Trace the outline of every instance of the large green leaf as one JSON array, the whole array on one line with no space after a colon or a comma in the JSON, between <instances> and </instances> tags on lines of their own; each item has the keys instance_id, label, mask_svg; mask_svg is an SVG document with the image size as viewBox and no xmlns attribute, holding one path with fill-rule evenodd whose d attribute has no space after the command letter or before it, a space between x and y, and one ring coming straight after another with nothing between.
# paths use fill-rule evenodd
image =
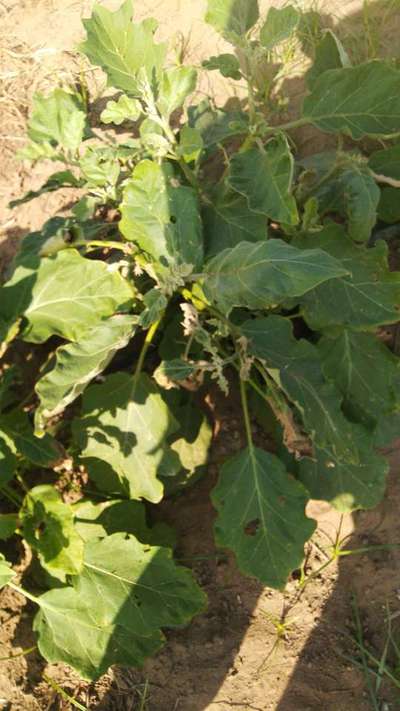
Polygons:
<instances>
[{"instance_id":1,"label":"large green leaf","mask_svg":"<svg viewBox=\"0 0 400 711\"><path fill-rule=\"evenodd\" d=\"M55 257L43 259L34 275L35 281L30 291L30 301L23 313L28 323L23 335L25 340L36 343L44 342L52 335L57 335L70 340L79 340L85 332L97 324L101 319L112 315L118 310L125 310L132 304L133 289L121 276L118 272L110 270L104 261L86 259L73 249L60 252Z\"/></svg>"},{"instance_id":2,"label":"large green leaf","mask_svg":"<svg viewBox=\"0 0 400 711\"><path fill-rule=\"evenodd\" d=\"M212 204L206 206L203 211L206 257L212 257L228 247L233 247L242 241L255 242L268 239L267 227L266 217L250 210L245 198L237 193L223 191Z\"/></svg>"},{"instance_id":3,"label":"large green leaf","mask_svg":"<svg viewBox=\"0 0 400 711\"><path fill-rule=\"evenodd\" d=\"M290 38L297 28L300 20L301 14L293 5L288 5L282 8L277 8L271 7L268 12L266 20L260 32L260 39L261 43L267 51L271 51L282 42Z\"/></svg>"},{"instance_id":4,"label":"large green leaf","mask_svg":"<svg viewBox=\"0 0 400 711\"><path fill-rule=\"evenodd\" d=\"M234 42L241 39L245 33L249 31L255 24L259 17L258 0L208 0L208 7L206 17L206 22L213 26L221 35Z\"/></svg>"},{"instance_id":5,"label":"large green leaf","mask_svg":"<svg viewBox=\"0 0 400 711\"><path fill-rule=\"evenodd\" d=\"M116 351L126 346L134 332L137 318L133 316L118 315L101 322L85 335L81 342L68 344L57 349L55 356L55 363L53 368L37 381L35 389L39 397L40 403L35 413L35 425L38 430L42 430L46 424L46 420L61 412L82 393L90 381L105 369L112 359Z\"/></svg>"},{"instance_id":6,"label":"large green leaf","mask_svg":"<svg viewBox=\"0 0 400 711\"><path fill-rule=\"evenodd\" d=\"M73 579L74 589L68 588L49 592L39 598L40 610L35 620L34 628L39 634L38 646L44 657L50 662L61 661L69 663L86 679L95 680L113 664L141 666L147 656L153 653L162 645L163 637L159 628L165 626L179 626L187 622L205 607L205 596L193 579L189 571L175 565L172 559L170 550L141 544L132 536L117 533L104 539L88 542L85 549L85 558L83 572Z\"/></svg>"},{"instance_id":7,"label":"large green leaf","mask_svg":"<svg viewBox=\"0 0 400 711\"><path fill-rule=\"evenodd\" d=\"M316 47L313 65L307 73L306 77L309 88L312 89L320 75L329 70L334 69L351 66L350 60L342 44L337 36L328 28L324 33Z\"/></svg>"},{"instance_id":8,"label":"large green leaf","mask_svg":"<svg viewBox=\"0 0 400 711\"><path fill-rule=\"evenodd\" d=\"M12 536L13 536L19 526L19 519L18 514L10 513L5 514L0 514L0 540L8 540Z\"/></svg>"},{"instance_id":9,"label":"large green leaf","mask_svg":"<svg viewBox=\"0 0 400 711\"><path fill-rule=\"evenodd\" d=\"M388 224L394 224L400 222L400 192L399 188L391 187L384 187L381 191L381 197L378 208L378 213L379 219Z\"/></svg>"},{"instance_id":10,"label":"large green leaf","mask_svg":"<svg viewBox=\"0 0 400 711\"><path fill-rule=\"evenodd\" d=\"M162 116L168 119L175 110L181 107L188 96L195 91L197 79L197 72L193 67L185 66L177 66L166 70L162 76L157 102L157 106Z\"/></svg>"},{"instance_id":11,"label":"large green leaf","mask_svg":"<svg viewBox=\"0 0 400 711\"><path fill-rule=\"evenodd\" d=\"M52 485L39 485L30 490L25 499L20 513L23 533L24 537L31 547L38 553L39 559L44 568L52 575L65 582L66 575L76 575L81 571L83 563L83 541L74 527L74 515L71 506L63 502L58 491Z\"/></svg>"},{"instance_id":12,"label":"large green leaf","mask_svg":"<svg viewBox=\"0 0 400 711\"><path fill-rule=\"evenodd\" d=\"M219 481L212 494L212 500L219 513L215 526L216 541L219 546L231 548L235 553L239 567L245 573L257 577L263 584L276 588L283 588L290 573L299 566L304 556L304 544L311 536L315 529L315 522L305 517L305 507L308 499L306 490L289 475L281 461L275 456L257 448L252 447L244 450L226 462L221 469Z\"/></svg>"},{"instance_id":13,"label":"large green leaf","mask_svg":"<svg viewBox=\"0 0 400 711\"><path fill-rule=\"evenodd\" d=\"M344 275L348 272L337 261L319 249L311 249L303 252L277 238L266 242L255 243L242 242L231 249L226 249L210 261L205 269L204 290L207 298L214 302L225 312L229 313L234 306L261 309L278 305L288 298L304 294L324 282Z\"/></svg>"},{"instance_id":14,"label":"large green leaf","mask_svg":"<svg viewBox=\"0 0 400 711\"><path fill-rule=\"evenodd\" d=\"M312 498L328 501L337 509L342 512L347 512L352 510L373 508L378 505L384 496L386 484L386 478L389 468L386 458L375 453L371 446L372 442L371 433L357 426L353 426L353 441L359 453L359 458L356 464L342 460L338 460L330 447L324 447L316 448L313 459L303 459L299 465L299 472L301 480L307 488Z\"/></svg>"},{"instance_id":15,"label":"large green leaf","mask_svg":"<svg viewBox=\"0 0 400 711\"><path fill-rule=\"evenodd\" d=\"M86 115L82 108L82 102L78 96L57 87L48 97L38 94L34 95L32 113L28 122L28 136L35 143L46 143L57 146L70 151L77 151L83 139L86 121Z\"/></svg>"},{"instance_id":16,"label":"large green leaf","mask_svg":"<svg viewBox=\"0 0 400 711\"><path fill-rule=\"evenodd\" d=\"M102 384L89 386L83 397L82 416L74 422L73 429L75 441L80 450L81 459L87 468L90 475L100 489L113 492L120 492L134 499L144 498L155 503L161 500L163 493L163 485L158 477L179 470L180 464L178 457L170 449L167 443L167 438L178 426L152 380L143 374L137 379L126 373L116 373L107 377Z\"/></svg>"},{"instance_id":17,"label":"large green leaf","mask_svg":"<svg viewBox=\"0 0 400 711\"><path fill-rule=\"evenodd\" d=\"M137 24L132 24L132 0L125 0L119 9L113 13L97 3L93 9L91 18L82 20L87 33L87 38L80 46L80 50L85 53L92 63L99 66L106 72L109 85L135 96L141 96L143 89L143 81L152 84L154 79L159 80L166 53L166 44L155 44L153 37L157 24L154 20L149 19Z\"/></svg>"},{"instance_id":18,"label":"large green leaf","mask_svg":"<svg viewBox=\"0 0 400 711\"><path fill-rule=\"evenodd\" d=\"M380 341L372 334L344 330L334 338L323 337L318 345L322 360L323 371L328 378L333 381L344 397L346 410L367 424L376 424L378 420L394 410L397 405L396 380L400 374L400 360Z\"/></svg>"},{"instance_id":19,"label":"large green leaf","mask_svg":"<svg viewBox=\"0 0 400 711\"><path fill-rule=\"evenodd\" d=\"M65 456L64 450L61 446L49 433L40 438L35 436L28 414L20 409L2 415L0 418L0 431L5 435L9 445L14 453L21 455L38 467L46 467L51 468L59 463Z\"/></svg>"},{"instance_id":20,"label":"large green leaf","mask_svg":"<svg viewBox=\"0 0 400 711\"><path fill-rule=\"evenodd\" d=\"M140 248L149 254L158 262L181 264L186 263L200 268L203 258L203 249L202 230L197 197L194 189L184 186L177 186L169 169L149 160L144 160L136 166L131 179L126 182L121 207L121 215L120 230L126 239L136 242Z\"/></svg>"},{"instance_id":21,"label":"large green leaf","mask_svg":"<svg viewBox=\"0 0 400 711\"><path fill-rule=\"evenodd\" d=\"M376 174L385 176L396 180L400 180L400 144L396 144L386 149L376 151L369 157L369 166Z\"/></svg>"},{"instance_id":22,"label":"large green leaf","mask_svg":"<svg viewBox=\"0 0 400 711\"><path fill-rule=\"evenodd\" d=\"M14 208L20 205L28 202L42 195L56 191L63 188L75 188L82 187L82 182L74 176L74 174L69 170L63 170L52 174L38 190L30 190L22 197L14 200L9 203L9 208Z\"/></svg>"},{"instance_id":23,"label":"large green leaf","mask_svg":"<svg viewBox=\"0 0 400 711\"><path fill-rule=\"evenodd\" d=\"M329 224L318 234L314 233L296 240L295 244L303 249L320 248L340 260L344 268L351 274L319 286L301 298L302 312L309 326L316 331L339 326L359 330L371 330L380 325L394 323L399 320L400 286L400 275L389 271L387 263L387 246L381 241L373 248L367 249L353 245L340 225Z\"/></svg>"},{"instance_id":24,"label":"large green leaf","mask_svg":"<svg viewBox=\"0 0 400 711\"><path fill-rule=\"evenodd\" d=\"M265 148L255 148L242 152L237 153L231 158L228 180L230 186L236 191L246 197L251 210L277 221L291 225L298 224L298 214L295 200L291 192L293 180L294 161L286 137L282 134L269 141Z\"/></svg>"},{"instance_id":25,"label":"large green leaf","mask_svg":"<svg viewBox=\"0 0 400 711\"><path fill-rule=\"evenodd\" d=\"M201 134L205 148L211 151L219 144L236 136L242 135L248 133L248 117L246 113L241 111L225 111L213 108L207 98L199 104L188 108L189 123L190 127L195 128Z\"/></svg>"},{"instance_id":26,"label":"large green leaf","mask_svg":"<svg viewBox=\"0 0 400 711\"><path fill-rule=\"evenodd\" d=\"M9 583L15 576L15 574L7 560L3 556L0 552L0 589Z\"/></svg>"},{"instance_id":27,"label":"large green leaf","mask_svg":"<svg viewBox=\"0 0 400 711\"><path fill-rule=\"evenodd\" d=\"M323 131L330 132L343 132L358 140L365 134L381 136L398 133L400 122L400 72L384 62L375 60L358 66L330 70L325 72L316 80L311 93L304 101L303 116Z\"/></svg>"}]
</instances>

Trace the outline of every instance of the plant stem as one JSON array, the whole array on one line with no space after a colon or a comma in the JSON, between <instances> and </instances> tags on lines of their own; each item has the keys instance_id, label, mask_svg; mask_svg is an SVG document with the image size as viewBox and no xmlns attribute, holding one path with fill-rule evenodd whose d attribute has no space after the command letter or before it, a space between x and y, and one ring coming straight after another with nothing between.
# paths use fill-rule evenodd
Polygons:
<instances>
[{"instance_id":1,"label":"plant stem","mask_svg":"<svg viewBox=\"0 0 400 711\"><path fill-rule=\"evenodd\" d=\"M306 117L302 117L302 118L283 124L275 126L270 126L266 129L268 133L272 133L280 131L286 131L294 129L301 127L310 123L310 119Z\"/></svg>"},{"instance_id":2,"label":"plant stem","mask_svg":"<svg viewBox=\"0 0 400 711\"><path fill-rule=\"evenodd\" d=\"M246 388L246 384L244 380L240 377L240 391L242 406L244 420L247 440L249 449L253 449L253 444L251 426L251 422L249 412L247 395Z\"/></svg>"},{"instance_id":3,"label":"plant stem","mask_svg":"<svg viewBox=\"0 0 400 711\"><path fill-rule=\"evenodd\" d=\"M147 332L135 369L134 376L134 390L138 379L142 370L145 358L149 347L152 342L155 335L163 317L162 315L157 321L152 324Z\"/></svg>"},{"instance_id":4,"label":"plant stem","mask_svg":"<svg viewBox=\"0 0 400 711\"><path fill-rule=\"evenodd\" d=\"M14 590L29 600L40 606L40 602L39 598L33 595L24 589L12 582L8 582L7 585Z\"/></svg>"},{"instance_id":5,"label":"plant stem","mask_svg":"<svg viewBox=\"0 0 400 711\"><path fill-rule=\"evenodd\" d=\"M20 495L15 492L14 491L8 484L4 484L0 487L0 491L15 505L19 508L22 505L23 499Z\"/></svg>"},{"instance_id":6,"label":"plant stem","mask_svg":"<svg viewBox=\"0 0 400 711\"><path fill-rule=\"evenodd\" d=\"M72 247L76 247L85 246L83 247L106 248L117 249L129 255L133 254L133 245L127 244L121 242L113 241L108 241L96 240L86 241L78 241L71 244Z\"/></svg>"}]
</instances>

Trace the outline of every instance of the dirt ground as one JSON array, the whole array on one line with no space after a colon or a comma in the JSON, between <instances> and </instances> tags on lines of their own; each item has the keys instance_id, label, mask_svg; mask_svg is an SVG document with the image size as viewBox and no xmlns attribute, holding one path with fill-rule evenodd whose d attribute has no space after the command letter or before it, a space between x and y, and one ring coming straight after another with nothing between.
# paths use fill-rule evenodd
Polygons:
<instances>
[{"instance_id":1,"label":"dirt ground","mask_svg":"<svg viewBox=\"0 0 400 711\"><path fill-rule=\"evenodd\" d=\"M387 604L394 615L400 611L400 549L382 550L344 557L310 582L298 600L296 579L290 581L284 593L263 589L260 584L239 574L233 560L215 549L212 537L213 511L207 496L216 479L219 462L242 445L242 432L234 404L226 401L215 412L220 428L212 453L208 476L185 495L163 505L163 518L179 529L178 557L191 568L209 596L209 608L186 629L167 633L168 641L161 654L147 663L144 671L114 669L93 685L84 684L64 665L46 665L36 652L7 659L35 645L31 629L33 607L6 588L0 595L0 711L59 711L74 708L47 680L52 680L87 708L99 711L309 711L368 711L371 707L363 674L350 660L357 655L352 640L352 598L357 598L367 648L379 658L385 645ZM3 267L24 233L38 228L47 218L67 208L68 195L45 196L12 212L7 207L9 200L42 184L48 169L42 166L32 170L15 160L15 150L21 145L32 92L66 80L81 68L72 50L80 36L80 17L88 14L93 0L0 0L0 244ZM382 505L374 512L361 512L342 519L326 505L313 502L308 513L319 521L319 529L308 550L307 573L315 571L325 562L328 537L349 535L346 549L400 543L399 483L400 445L391 451L392 472L388 493ZM196 62L223 49L223 44L202 21L206 0L136 0L138 17L150 13L159 19L162 37L180 34L188 38L188 60ZM351 37L354 51L363 51L367 41L360 0L321 0L317 7L329 22ZM382 48L389 52L400 28L400 1L397 14L389 16ZM381 685L380 711L400 710L400 700L392 687ZM199 90L212 93L221 104L227 97L226 84L214 79L211 87L206 79ZM287 89L293 96L301 90L302 63L293 66ZM315 149L315 135L302 132L296 138L301 150ZM385 20L388 3L372 3L377 25ZM22 573L28 563L26 550L11 551ZM285 609L288 623L282 638L278 640L276 623ZM262 7L283 4L264 1ZM114 8L119 0L104 3Z\"/></svg>"}]
</instances>

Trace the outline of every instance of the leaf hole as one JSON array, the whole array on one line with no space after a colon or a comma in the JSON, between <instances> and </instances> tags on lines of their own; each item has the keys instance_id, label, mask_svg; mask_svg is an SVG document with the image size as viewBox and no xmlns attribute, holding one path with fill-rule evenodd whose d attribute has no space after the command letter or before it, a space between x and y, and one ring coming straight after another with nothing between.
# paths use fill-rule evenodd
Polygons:
<instances>
[{"instance_id":1,"label":"leaf hole","mask_svg":"<svg viewBox=\"0 0 400 711\"><path fill-rule=\"evenodd\" d=\"M171 215L170 220L170 221L172 224L176 224L177 223L177 219L175 215Z\"/></svg>"},{"instance_id":2,"label":"leaf hole","mask_svg":"<svg viewBox=\"0 0 400 711\"><path fill-rule=\"evenodd\" d=\"M251 521L244 527L244 531L245 535L250 536L255 536L257 533L260 525L260 521L258 518Z\"/></svg>"}]
</instances>

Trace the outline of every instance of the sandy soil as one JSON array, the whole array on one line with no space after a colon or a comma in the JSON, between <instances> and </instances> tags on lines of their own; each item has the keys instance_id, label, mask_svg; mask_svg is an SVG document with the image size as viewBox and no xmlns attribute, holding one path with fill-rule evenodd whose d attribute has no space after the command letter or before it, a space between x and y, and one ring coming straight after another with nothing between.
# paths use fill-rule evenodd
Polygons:
<instances>
[{"instance_id":1,"label":"sandy soil","mask_svg":"<svg viewBox=\"0 0 400 711\"><path fill-rule=\"evenodd\" d=\"M362 673L347 659L356 653L351 638L351 595L357 595L367 644L379 656L385 644L385 604L395 613L400 607L400 553L393 550L346 557L331 566L306 587L299 601L295 579L289 582L286 593L273 592L240 575L231 558L219 555L213 544L211 530L214 513L207 497L222 459L241 446L242 434L233 403L223 403L216 414L222 428L213 450L208 476L180 499L163 504L163 516L179 530L178 556L192 569L209 596L209 609L186 629L169 633L166 648L154 659L148 662L144 671L114 669L94 685L85 685L63 665L46 665L36 652L10 660L3 659L35 645L31 629L32 607L7 590L0 595L0 708L12 711L53 711L74 708L45 681L48 676L88 708L100 711L227 711L234 708L238 711L368 711L370 707ZM44 197L13 212L6 208L9 200L42 183L48 168L38 166L33 172L15 161L15 150L21 145L29 103L34 89L43 89L57 81L66 81L77 66L72 50L80 36L80 16L88 14L93 1L71 2L67 0L1 0L0 5L1 24L0 69L0 223L3 265L25 231L39 228L45 219L65 208L67 195ZM309 514L319 519L319 530L308 551L308 573L317 570L325 560L323 549L342 525L342 535L349 534L348 549L400 541L399 501L400 487L397 475L400 461L398 449L393 448L392 461L393 474L386 499L377 511L360 513L343 520L327 506L313 503ZM143 0L136 3L139 17L150 13L160 20L160 34L166 37L178 32L189 38L188 59L194 63L223 49L223 44L202 21L206 0ZM360 0L327 2L318 3L324 14L362 44L364 40ZM381 686L381 711L400 709L400 700L389 687ZM202 83L201 91L211 91L222 104L227 97L225 85L215 79L212 86ZM286 89L293 95L299 94L301 67L295 65ZM289 622L284 637L278 642L275 621L285 609ZM304 150L315 149L315 135L304 133L295 137ZM12 551L14 561L23 572L27 563L25 550ZM399 17L387 27L386 38L397 35L400 24ZM377 17L382 17L382 6L376 3ZM104 3L115 8L119 0ZM145 693L146 704L140 704Z\"/></svg>"}]
</instances>

